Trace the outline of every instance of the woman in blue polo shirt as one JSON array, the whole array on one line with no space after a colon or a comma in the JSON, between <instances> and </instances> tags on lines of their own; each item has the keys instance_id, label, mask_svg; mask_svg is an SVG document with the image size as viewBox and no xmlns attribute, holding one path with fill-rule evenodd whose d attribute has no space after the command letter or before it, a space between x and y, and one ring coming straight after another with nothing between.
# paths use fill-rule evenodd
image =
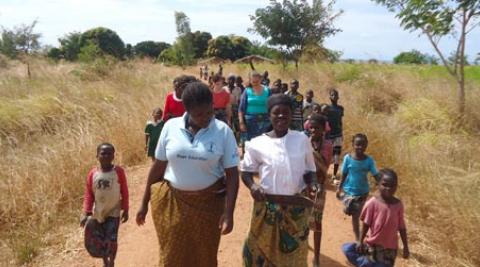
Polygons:
<instances>
[{"instance_id":1,"label":"woman in blue polo shirt","mask_svg":"<svg viewBox=\"0 0 480 267\"><path fill-rule=\"evenodd\" d=\"M268 87L261 84L263 76L255 71L250 72L250 81L251 85L245 89L241 97L238 114L240 127L241 132L246 133L245 141L248 141L268 131L271 126L268 114L267 105L267 101L270 95L270 90Z\"/></svg>"},{"instance_id":2,"label":"woman in blue polo shirt","mask_svg":"<svg viewBox=\"0 0 480 267\"><path fill-rule=\"evenodd\" d=\"M200 82L195 82L188 85L182 95L182 99L186 112L182 117L171 119L165 125L159 139L155 155L156 159L150 170L146 187L141 207L137 214L137 224L143 225L148 211L148 203L151 203L152 215L158 237L160 248L160 261L159 266L173 267L180 266L217 266L217 253L221 234L225 235L231 232L233 227L233 213L237 195L239 182L237 167L239 160L235 138L227 124L214 118L213 97L207 85Z\"/></svg>"}]
</instances>

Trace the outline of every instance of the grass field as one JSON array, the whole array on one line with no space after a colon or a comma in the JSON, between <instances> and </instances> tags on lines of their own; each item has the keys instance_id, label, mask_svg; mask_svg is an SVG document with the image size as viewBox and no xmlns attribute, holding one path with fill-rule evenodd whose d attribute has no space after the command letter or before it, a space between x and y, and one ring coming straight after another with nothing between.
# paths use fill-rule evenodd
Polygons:
<instances>
[{"instance_id":1,"label":"grass field","mask_svg":"<svg viewBox=\"0 0 480 267\"><path fill-rule=\"evenodd\" d=\"M89 168L95 165L95 147L101 141L110 141L117 147L116 162L128 166L146 162L143 150L143 131L144 125L154 107L162 106L165 93L170 91L173 78L182 73L197 74L196 66L184 70L143 61L121 62L100 61L89 65L63 63L55 64L35 59L31 65L32 79L26 78L26 67L17 62L9 62L0 69L0 151L2 155L0 162L0 251L7 262L27 263L46 246L63 242L61 227L77 222L80 212L85 177ZM299 79L301 91L309 88L315 91L317 101L327 102L327 88L334 86L340 90L340 102L345 108L345 148L350 150L350 137L357 132L365 132L370 140L368 151L376 160L379 167L391 167L398 171L400 178L399 197L405 202L412 249L416 255L412 261L414 266L480 266L480 257L476 250L480 247L480 205L477 198L480 187L480 157L479 150L480 110L476 107L480 98L480 67L468 67L467 72L467 112L461 120L456 112L456 84L440 66L426 67L381 65L324 64L320 65L302 65L298 73L293 67L284 68L274 65L259 65L258 70L268 69L272 80L280 77L285 81L295 78ZM249 66L226 65L223 72L241 74L246 81Z\"/></svg>"}]
</instances>

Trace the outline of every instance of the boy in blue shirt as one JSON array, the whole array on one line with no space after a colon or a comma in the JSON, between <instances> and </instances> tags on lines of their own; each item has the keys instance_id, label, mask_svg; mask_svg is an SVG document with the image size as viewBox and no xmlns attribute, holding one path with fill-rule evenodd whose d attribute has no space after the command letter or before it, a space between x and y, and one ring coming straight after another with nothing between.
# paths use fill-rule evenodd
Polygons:
<instances>
[{"instance_id":1,"label":"boy in blue shirt","mask_svg":"<svg viewBox=\"0 0 480 267\"><path fill-rule=\"evenodd\" d=\"M369 172L374 176L377 181L380 179L380 175L376 167L375 162L372 157L365 154L366 149L368 145L368 140L366 134L359 133L354 136L352 142L353 148L353 152L345 155L342 167L342 177L339 185L337 189L337 198L342 199L344 206L344 211L347 215L352 216L352 225L356 240L359 241L359 220L360 214L367 199L369 192L369 185L367 176ZM345 193L341 196L342 191Z\"/></svg>"}]
</instances>

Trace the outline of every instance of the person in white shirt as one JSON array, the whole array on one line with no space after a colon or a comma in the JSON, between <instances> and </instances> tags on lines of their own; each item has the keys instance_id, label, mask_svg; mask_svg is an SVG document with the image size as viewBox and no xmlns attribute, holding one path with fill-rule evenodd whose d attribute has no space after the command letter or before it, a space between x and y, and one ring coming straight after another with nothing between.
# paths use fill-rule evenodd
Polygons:
<instances>
[{"instance_id":1,"label":"person in white shirt","mask_svg":"<svg viewBox=\"0 0 480 267\"><path fill-rule=\"evenodd\" d=\"M273 130L252 139L246 148L245 154L240 166L242 180L249 189L254 200L254 205L249 233L244 245L243 256L245 266L283 266L307 266L308 240L309 229L308 220L311 211L312 201L305 196L317 191L316 169L312 149L308 137L301 132L289 129L292 116L291 100L287 95L279 94L270 97L267 103L269 117ZM258 172L260 180L258 185L254 180L253 175Z\"/></svg>"}]
</instances>

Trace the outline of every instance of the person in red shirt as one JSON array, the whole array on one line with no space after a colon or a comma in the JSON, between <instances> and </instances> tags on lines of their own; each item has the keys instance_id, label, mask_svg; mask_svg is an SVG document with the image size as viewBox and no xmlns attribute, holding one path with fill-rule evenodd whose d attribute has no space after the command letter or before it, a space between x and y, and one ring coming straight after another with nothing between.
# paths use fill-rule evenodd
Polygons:
<instances>
[{"instance_id":1,"label":"person in red shirt","mask_svg":"<svg viewBox=\"0 0 480 267\"><path fill-rule=\"evenodd\" d=\"M101 167L95 167L88 173L84 195L83 212L80 222L80 226L85 228L85 246L90 255L94 257L101 257L104 262L104 266L110 267L114 265L117 249L117 241L120 218L123 224L129 219L129 198L127 182L125 172L121 167L113 164L115 149L113 145L109 143L102 143L97 148L97 158Z\"/></svg>"},{"instance_id":2,"label":"person in red shirt","mask_svg":"<svg viewBox=\"0 0 480 267\"><path fill-rule=\"evenodd\" d=\"M185 108L184 107L181 99L183 91L187 84L197 81L196 77L189 75L182 75L176 78L175 78L173 83L174 87L174 92L169 93L166 97L165 101L163 117L162 119L165 123L170 118L178 117L182 116L185 112Z\"/></svg>"},{"instance_id":3,"label":"person in red shirt","mask_svg":"<svg viewBox=\"0 0 480 267\"><path fill-rule=\"evenodd\" d=\"M213 103L215 114L215 118L227 123L230 127L231 125L232 110L231 105L231 97L229 93L224 86L225 78L219 74L215 74L212 78L213 84Z\"/></svg>"}]
</instances>

